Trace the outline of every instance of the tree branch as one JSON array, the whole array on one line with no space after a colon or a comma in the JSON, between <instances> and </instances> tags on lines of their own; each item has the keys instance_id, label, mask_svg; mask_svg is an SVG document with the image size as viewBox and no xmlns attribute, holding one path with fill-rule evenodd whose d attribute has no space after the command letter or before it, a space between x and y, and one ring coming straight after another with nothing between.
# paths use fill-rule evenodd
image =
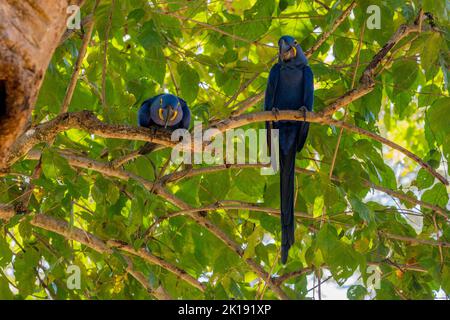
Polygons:
<instances>
[{"instance_id":1,"label":"tree branch","mask_svg":"<svg viewBox=\"0 0 450 320\"><path fill-rule=\"evenodd\" d=\"M319 39L316 42L313 47L312 47L304 53L308 57L310 57L329 37L343 22L350 14L352 10L356 7L356 3L357 2L353 1L352 2L345 10L336 20L329 31L323 32Z\"/></svg>"},{"instance_id":2,"label":"tree branch","mask_svg":"<svg viewBox=\"0 0 450 320\"><path fill-rule=\"evenodd\" d=\"M36 126L30 129L18 139L12 148L7 160L7 167L12 165L33 148L37 144L54 139L57 134L64 131L72 129L77 129L86 131L92 134L107 138L112 138L143 141L156 143L168 147L173 147L177 144L171 141L169 131L161 130L155 130L122 125L108 125L98 119L92 111L83 111L79 112L62 114L51 120Z\"/></svg>"},{"instance_id":3,"label":"tree branch","mask_svg":"<svg viewBox=\"0 0 450 320\"><path fill-rule=\"evenodd\" d=\"M143 141L152 142L163 145L173 147L179 143L171 141L169 135L166 131L120 125L109 125L102 122L91 112L86 111L75 113L67 113L29 130L26 134L19 139L8 159L8 164L10 165L19 159L30 150L34 145L52 138L59 132L70 129L77 129L84 130L101 137ZM399 151L417 163L444 184L448 185L447 179L440 174L421 158L405 148L389 140L369 131L341 121L335 120L321 114L307 112L305 119L302 112L295 110L286 110L274 115L271 111L246 114L236 117L226 119L216 124L213 128L223 132L256 122L288 120L295 121L304 121L341 127L358 134L366 136Z\"/></svg>"},{"instance_id":4,"label":"tree branch","mask_svg":"<svg viewBox=\"0 0 450 320\"><path fill-rule=\"evenodd\" d=\"M217 124L215 128L222 132L223 132L256 122L275 121L284 120L313 122L315 123L331 125L338 127L342 127L352 132L366 136L399 151L411 159L416 162L445 185L449 184L446 178L437 172L427 163L419 157L410 151L391 141L376 134L348 123L332 119L319 113L306 112L306 119L301 111L288 110L290 111L281 111L277 114L268 111L264 112L246 114L236 117L224 120Z\"/></svg>"}]
</instances>

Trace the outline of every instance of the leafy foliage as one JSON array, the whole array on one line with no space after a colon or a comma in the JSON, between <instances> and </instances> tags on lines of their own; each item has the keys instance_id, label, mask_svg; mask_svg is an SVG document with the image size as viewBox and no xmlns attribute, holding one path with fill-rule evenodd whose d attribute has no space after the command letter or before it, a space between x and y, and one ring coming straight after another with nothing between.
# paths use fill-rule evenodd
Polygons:
<instances>
[{"instance_id":1,"label":"leafy foliage","mask_svg":"<svg viewBox=\"0 0 450 320\"><path fill-rule=\"evenodd\" d=\"M72 167L58 151L65 150L102 162L113 161L137 149L143 143L100 138L87 132L72 130L59 134L53 146L42 144L42 174L35 179L28 209L32 214L41 213L61 219L104 240L120 240L137 249L142 248L182 269L207 286L204 293L165 269L132 256L135 269L143 273L152 288L162 287L174 298L252 299L277 297L272 289L264 290L264 280L245 262L249 257L273 275L280 276L303 269L310 271L288 279L280 285L290 298L299 299L311 297L312 278L323 267L338 284L353 281L347 293L348 299L434 298L440 290L450 295L449 221L426 207L414 204L404 198L398 200L372 188L373 184L445 209L449 201L449 189L415 163L375 141L344 131L334 167L334 179L330 179L329 173L339 134L336 128L313 123L307 145L298 158L296 167L314 170L313 174L298 173L296 210L307 216L297 218L296 240L286 267L278 263L280 230L278 218L244 205L250 203L273 209L279 208L279 180L277 176L263 176L254 168L234 168L196 175L167 183L167 191L191 206L200 208L222 202L207 214L207 218L244 249L242 258L186 214L162 221L150 234L148 230L158 218L182 210L142 185L141 179L152 181L182 168L171 164L165 168L171 151L161 150L124 164L124 169L141 178L125 181L91 170ZM104 0L96 10L94 32L69 111L91 110L109 123L136 125L137 110L145 99L166 90L181 95L190 104L195 120L208 121L227 118L245 101L264 89L276 49L269 47L285 34L295 36L305 50L311 47L323 31L329 30L336 19L349 4L345 1L300 1L296 0L184 1L158 1L128 0L111 2ZM316 111L322 110L332 101L352 88L354 72L357 80L365 67L401 24L413 22L420 7L433 14L439 30L410 35L394 48L384 65L386 69L377 76L374 91L349 105L346 121L373 132L379 133L412 151L444 175L450 174L450 130L448 2L423 0L401 1L362 0L348 17L309 60L316 77ZM116 299L148 299L154 297L127 272L127 263L122 254L103 254L54 233L31 226L27 218L10 220L0 238L0 298ZM55 117L59 112L81 44L80 36L76 34L58 48L51 63L33 115L33 123L37 124ZM23 196L37 162L24 159L11 168L18 175L8 175L0 180L0 203L13 203ZM368 16L365 9L374 3L381 8L381 30L362 28ZM77 264L81 270L81 290L69 290L66 285L66 267ZM367 282L369 265L376 265L381 275L380 287L373 289ZM106 100L101 100L103 68L106 68ZM89 0L83 8L83 17L91 12L94 2ZM247 112L262 110L259 102ZM105 40L109 43L104 66ZM334 117L341 119L345 116L340 110ZM438 247L436 240L448 244Z\"/></svg>"}]
</instances>

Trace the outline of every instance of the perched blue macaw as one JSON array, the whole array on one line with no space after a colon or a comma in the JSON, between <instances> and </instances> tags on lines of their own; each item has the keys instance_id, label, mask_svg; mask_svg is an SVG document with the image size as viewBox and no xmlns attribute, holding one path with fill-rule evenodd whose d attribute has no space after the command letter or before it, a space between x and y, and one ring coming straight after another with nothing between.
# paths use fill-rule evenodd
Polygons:
<instances>
[{"instance_id":1,"label":"perched blue macaw","mask_svg":"<svg viewBox=\"0 0 450 320\"><path fill-rule=\"evenodd\" d=\"M177 129L189 129L191 118L191 113L187 104L183 99L171 94L160 94L149 99L143 102L138 114L138 122L140 127L153 128L158 127L173 131ZM140 154L146 154L152 151L157 145L152 143L148 143L140 150Z\"/></svg>"},{"instance_id":2,"label":"perched blue macaw","mask_svg":"<svg viewBox=\"0 0 450 320\"><path fill-rule=\"evenodd\" d=\"M306 111L313 111L314 87L314 79L312 71L308 65L308 61L297 41L292 36L282 36L279 41L279 62L272 67L269 75L268 84L265 94L265 111L271 111L277 114L279 110L302 110L306 116ZM280 187L281 213L282 237L281 260L284 265L287 260L289 250L295 241L294 194L295 163L296 153L301 151L305 144L309 129L309 123L296 121L277 121L265 123L268 130L268 143L270 143L270 128L279 130Z\"/></svg>"}]
</instances>

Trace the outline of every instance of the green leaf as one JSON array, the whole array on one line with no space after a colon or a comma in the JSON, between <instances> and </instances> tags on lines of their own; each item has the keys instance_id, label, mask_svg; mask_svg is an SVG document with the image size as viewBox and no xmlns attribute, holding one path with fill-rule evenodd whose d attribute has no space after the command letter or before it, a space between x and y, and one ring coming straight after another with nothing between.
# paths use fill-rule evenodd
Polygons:
<instances>
[{"instance_id":1,"label":"green leaf","mask_svg":"<svg viewBox=\"0 0 450 320\"><path fill-rule=\"evenodd\" d=\"M54 151L48 149L42 153L42 168L43 172L47 178L52 179L61 179L66 176L70 176L73 175L73 171L70 166L67 160Z\"/></svg>"},{"instance_id":2,"label":"green leaf","mask_svg":"<svg viewBox=\"0 0 450 320\"><path fill-rule=\"evenodd\" d=\"M196 70L192 68L185 62L180 62L177 67L178 74L180 75L180 87L182 96L187 102L191 103L197 98L199 87L200 78Z\"/></svg>"},{"instance_id":3,"label":"green leaf","mask_svg":"<svg viewBox=\"0 0 450 320\"><path fill-rule=\"evenodd\" d=\"M0 237L0 268L2 268L6 266L6 265L10 263L13 255L8 243L6 239L1 236Z\"/></svg>"},{"instance_id":4,"label":"green leaf","mask_svg":"<svg viewBox=\"0 0 450 320\"><path fill-rule=\"evenodd\" d=\"M432 189L425 191L421 198L422 201L427 202L440 206L444 208L446 207L449 200L449 195L447 191L445 186L440 183L435 185Z\"/></svg>"},{"instance_id":5,"label":"green leaf","mask_svg":"<svg viewBox=\"0 0 450 320\"><path fill-rule=\"evenodd\" d=\"M431 187L434 182L434 176L433 176L426 170L422 168L422 169L419 170L415 184L419 189L425 189Z\"/></svg>"},{"instance_id":6,"label":"green leaf","mask_svg":"<svg viewBox=\"0 0 450 320\"><path fill-rule=\"evenodd\" d=\"M32 294L35 290L36 270L37 265L40 258L38 252L30 248L26 251L17 256L14 262L15 277L18 284L19 291L22 296L26 297Z\"/></svg>"},{"instance_id":7,"label":"green leaf","mask_svg":"<svg viewBox=\"0 0 450 320\"><path fill-rule=\"evenodd\" d=\"M260 199L265 187L265 182L263 178L260 174L259 169L247 169L236 173L235 175L232 175L233 182L239 189L241 191L246 194L250 197L256 202Z\"/></svg>"},{"instance_id":8,"label":"green leaf","mask_svg":"<svg viewBox=\"0 0 450 320\"><path fill-rule=\"evenodd\" d=\"M450 113L450 97L445 97L435 101L432 106L428 109L427 114L426 120L432 134L436 140L439 144L443 144L446 135L450 132L450 128L448 120L448 116Z\"/></svg>"},{"instance_id":9,"label":"green leaf","mask_svg":"<svg viewBox=\"0 0 450 320\"><path fill-rule=\"evenodd\" d=\"M353 196L350 198L350 202L355 213L363 220L369 223L374 221L375 215L373 211L364 203L358 198Z\"/></svg>"},{"instance_id":10,"label":"green leaf","mask_svg":"<svg viewBox=\"0 0 450 320\"><path fill-rule=\"evenodd\" d=\"M366 288L360 285L354 285L350 286L347 292L347 298L350 300L363 300L367 293L368 293Z\"/></svg>"},{"instance_id":11,"label":"green leaf","mask_svg":"<svg viewBox=\"0 0 450 320\"><path fill-rule=\"evenodd\" d=\"M422 66L425 70L429 70L437 61L439 57L439 53L441 46L442 38L439 32L432 32L428 37L425 47L426 49L422 51L421 56L421 62Z\"/></svg>"},{"instance_id":12,"label":"green leaf","mask_svg":"<svg viewBox=\"0 0 450 320\"><path fill-rule=\"evenodd\" d=\"M442 288L446 293L448 296L450 293L450 267L446 266L445 266L442 271Z\"/></svg>"},{"instance_id":13,"label":"green leaf","mask_svg":"<svg viewBox=\"0 0 450 320\"><path fill-rule=\"evenodd\" d=\"M416 81L419 71L417 63L413 61L405 60L401 60L393 64L392 70L392 74L394 81L395 85L401 90L406 90L412 87L413 83Z\"/></svg>"},{"instance_id":14,"label":"green leaf","mask_svg":"<svg viewBox=\"0 0 450 320\"><path fill-rule=\"evenodd\" d=\"M324 204L324 198L323 196L319 196L315 198L313 208L313 217L316 218L322 216L323 212Z\"/></svg>"},{"instance_id":15,"label":"green leaf","mask_svg":"<svg viewBox=\"0 0 450 320\"><path fill-rule=\"evenodd\" d=\"M338 38L335 42L333 48L333 53L337 60L341 61L345 61L351 58L351 54L353 50L353 41L349 39L345 38Z\"/></svg>"},{"instance_id":16,"label":"green leaf","mask_svg":"<svg viewBox=\"0 0 450 320\"><path fill-rule=\"evenodd\" d=\"M8 281L2 273L0 271L0 300L13 300L14 298L14 297L9 287L9 283Z\"/></svg>"}]
</instances>

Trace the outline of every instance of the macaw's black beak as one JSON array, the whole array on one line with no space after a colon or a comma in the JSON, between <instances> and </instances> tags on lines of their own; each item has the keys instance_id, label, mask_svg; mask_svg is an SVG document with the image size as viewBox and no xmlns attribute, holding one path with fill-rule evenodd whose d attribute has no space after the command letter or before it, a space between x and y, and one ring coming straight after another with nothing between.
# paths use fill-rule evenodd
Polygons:
<instances>
[{"instance_id":1,"label":"macaw's black beak","mask_svg":"<svg viewBox=\"0 0 450 320\"><path fill-rule=\"evenodd\" d=\"M165 128L167 128L170 117L170 112L168 112L170 111L166 112L165 121L164 119L165 123Z\"/></svg>"},{"instance_id":2,"label":"macaw's black beak","mask_svg":"<svg viewBox=\"0 0 450 320\"><path fill-rule=\"evenodd\" d=\"M293 46L289 45L287 42L283 41L282 41L280 45L280 53L279 51L280 59L283 61L287 61L295 57L297 53L297 49Z\"/></svg>"}]
</instances>

